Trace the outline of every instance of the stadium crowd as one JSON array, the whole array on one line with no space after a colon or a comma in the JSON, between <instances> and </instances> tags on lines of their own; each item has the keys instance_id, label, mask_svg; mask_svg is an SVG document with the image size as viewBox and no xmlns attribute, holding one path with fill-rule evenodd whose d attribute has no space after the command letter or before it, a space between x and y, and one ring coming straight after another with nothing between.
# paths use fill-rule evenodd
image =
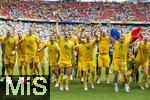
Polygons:
<instances>
[{"instance_id":1,"label":"stadium crowd","mask_svg":"<svg viewBox=\"0 0 150 100\"><path fill-rule=\"evenodd\" d=\"M52 20L56 20L58 17L59 14L64 20L68 20L91 21L101 21L105 20L118 21L150 21L150 4L148 3L141 3L137 4L127 3L107 2L71 2L67 3L63 2L56 2L32 1L23 1L15 0L11 0L7 2L0 2L0 15L3 16L4 16L9 19L10 18L26 18L39 19Z\"/></svg>"},{"instance_id":2,"label":"stadium crowd","mask_svg":"<svg viewBox=\"0 0 150 100\"><path fill-rule=\"evenodd\" d=\"M3 33L6 33L7 29L13 29L14 26L15 28L15 32L16 30L15 34L17 35L18 32L22 32L23 34L27 34L30 27L34 26L35 30L36 30L35 33L37 35L42 35L42 37L49 37L49 34L51 34L50 29L50 27L54 25L55 24L50 23L52 24L48 23L38 23L28 22L28 23L20 21L14 22L16 21L7 20L9 21L0 21L0 30L1 28L0 32L1 36L2 34L6 35ZM67 27L73 30L71 31L73 32L77 29L75 28L79 25L82 25L83 28L92 29L94 27L94 23L93 26L91 23L90 25L86 24L60 24L60 26L59 26L61 30L65 27ZM117 27L121 34L122 32L124 33L128 33L138 25L114 25L112 26ZM102 29L107 31L107 34L110 34L110 26L108 25L102 25L101 29L102 27ZM150 27L148 26L143 26L143 29L147 29L146 32L142 33L145 34L148 36L150 36L149 32L148 32L150 29Z\"/></svg>"}]
</instances>

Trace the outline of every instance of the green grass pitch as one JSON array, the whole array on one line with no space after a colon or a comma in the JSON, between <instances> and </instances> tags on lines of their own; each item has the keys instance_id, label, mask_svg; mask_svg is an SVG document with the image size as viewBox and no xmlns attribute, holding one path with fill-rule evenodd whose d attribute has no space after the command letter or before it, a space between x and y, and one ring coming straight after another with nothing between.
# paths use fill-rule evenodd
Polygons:
<instances>
[{"instance_id":1,"label":"green grass pitch","mask_svg":"<svg viewBox=\"0 0 150 100\"><path fill-rule=\"evenodd\" d=\"M75 80L71 81L70 86L70 90L68 91L63 91L63 92L58 89L60 88L55 88L54 85L56 84L52 83L51 82L50 93L50 100L150 100L150 89L140 90L139 86L133 83L130 84L131 89L130 92L131 93L125 93L124 89L124 85L119 84L119 92L117 93L114 92L114 86L112 81L112 77L111 78L111 83L110 85L106 85L105 81L104 83L104 78L101 80L103 80L101 84L99 85L95 84L95 88L94 90L89 87L89 89L88 91L84 91L83 89L83 85L80 84L78 80ZM111 75L112 76L112 73Z\"/></svg>"}]
</instances>

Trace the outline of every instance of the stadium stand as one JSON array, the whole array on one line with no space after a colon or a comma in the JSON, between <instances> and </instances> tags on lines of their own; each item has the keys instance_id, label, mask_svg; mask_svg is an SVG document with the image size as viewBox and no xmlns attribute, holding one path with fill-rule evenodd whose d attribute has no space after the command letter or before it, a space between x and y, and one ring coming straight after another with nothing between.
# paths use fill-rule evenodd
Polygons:
<instances>
[{"instance_id":1,"label":"stadium stand","mask_svg":"<svg viewBox=\"0 0 150 100\"><path fill-rule=\"evenodd\" d=\"M5 17L9 19L10 18L27 18L38 19L55 20L58 18L57 14L61 15L62 18L66 20L77 20L82 21L80 20L89 21L102 21L106 20L117 21L137 21L141 22L146 21L150 21L150 4L148 3L140 3L136 4L130 3L108 2L71 2L67 3L58 1L59 2L54 2L34 1L22 1L12 0L8 2L0 2L0 15Z\"/></svg>"}]
</instances>

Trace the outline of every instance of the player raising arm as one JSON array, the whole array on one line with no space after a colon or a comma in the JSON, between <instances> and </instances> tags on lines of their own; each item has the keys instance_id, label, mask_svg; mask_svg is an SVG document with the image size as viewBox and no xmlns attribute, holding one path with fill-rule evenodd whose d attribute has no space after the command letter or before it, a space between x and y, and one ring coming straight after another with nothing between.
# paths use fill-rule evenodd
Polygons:
<instances>
[{"instance_id":1,"label":"player raising arm","mask_svg":"<svg viewBox=\"0 0 150 100\"><path fill-rule=\"evenodd\" d=\"M59 75L60 83L60 90L63 91L63 81L64 71L66 68L66 74L67 76L65 88L68 92L69 88L69 85L71 72L72 64L74 53L74 43L69 40L69 33L65 31L64 33L64 37L60 36L60 34L58 24L58 20L56 23L56 27L58 38L60 49L60 57L59 61L60 71L60 77Z\"/></svg>"},{"instance_id":2,"label":"player raising arm","mask_svg":"<svg viewBox=\"0 0 150 100\"><path fill-rule=\"evenodd\" d=\"M119 40L118 41L114 40L113 43L114 41L114 47L113 62L114 77L115 87L115 92L118 92L119 91L118 86L118 72L119 70L123 73L125 85L125 92L129 92L129 89L127 77L127 72L126 61L127 63L126 59L127 57L128 47L131 43L131 40L128 40L127 36L121 35Z\"/></svg>"},{"instance_id":3,"label":"player raising arm","mask_svg":"<svg viewBox=\"0 0 150 100\"><path fill-rule=\"evenodd\" d=\"M97 84L100 84L101 71L102 67L105 67L106 68L105 72L106 76L106 83L109 84L110 84L109 77L109 62L110 64L109 51L110 47L111 35L109 36L107 36L106 31L102 31L100 28L100 26L97 27L101 30L97 31L100 33L100 37L97 43L98 43L99 52L98 61L98 67L97 80Z\"/></svg>"}]
</instances>

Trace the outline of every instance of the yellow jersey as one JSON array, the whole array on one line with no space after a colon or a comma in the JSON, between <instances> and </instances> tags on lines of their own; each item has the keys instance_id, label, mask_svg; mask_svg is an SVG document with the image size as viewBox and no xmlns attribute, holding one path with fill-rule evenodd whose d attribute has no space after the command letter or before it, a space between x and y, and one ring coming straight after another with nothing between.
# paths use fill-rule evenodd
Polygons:
<instances>
[{"instance_id":1,"label":"yellow jersey","mask_svg":"<svg viewBox=\"0 0 150 100\"><path fill-rule=\"evenodd\" d=\"M150 43L145 44L144 42L140 42L138 45L138 47L137 51L138 49L136 59L138 61L148 61L148 55L150 48Z\"/></svg>"},{"instance_id":2,"label":"yellow jersey","mask_svg":"<svg viewBox=\"0 0 150 100\"><path fill-rule=\"evenodd\" d=\"M18 52L18 56L21 55L26 55L26 50L25 45L26 45L25 41L22 41L22 42L18 44L18 50L17 48ZM18 43L19 42L19 38L17 38ZM22 37L23 40L25 37Z\"/></svg>"},{"instance_id":3,"label":"yellow jersey","mask_svg":"<svg viewBox=\"0 0 150 100\"><path fill-rule=\"evenodd\" d=\"M83 60L84 56L84 54L85 48L83 44L77 44L75 47L78 54L78 62L81 62Z\"/></svg>"},{"instance_id":4,"label":"yellow jersey","mask_svg":"<svg viewBox=\"0 0 150 100\"><path fill-rule=\"evenodd\" d=\"M82 54L83 56L82 60L85 61L95 60L94 59L94 50L95 44L95 40L92 40L88 43L84 43L80 45L82 46L79 46L81 51L81 53L84 53Z\"/></svg>"},{"instance_id":5,"label":"yellow jersey","mask_svg":"<svg viewBox=\"0 0 150 100\"><path fill-rule=\"evenodd\" d=\"M89 44L90 44L90 51L91 49L90 56L90 60L94 60L94 55L95 43L96 43L95 40L91 40Z\"/></svg>"},{"instance_id":6,"label":"yellow jersey","mask_svg":"<svg viewBox=\"0 0 150 100\"><path fill-rule=\"evenodd\" d=\"M38 48L38 44L39 38L37 36L33 35L29 36L26 36L24 40L26 44L26 51L28 55L36 55L37 50Z\"/></svg>"},{"instance_id":7,"label":"yellow jersey","mask_svg":"<svg viewBox=\"0 0 150 100\"><path fill-rule=\"evenodd\" d=\"M15 51L15 47L17 44L17 39L13 37L7 37L2 40L2 44L4 49L3 48L5 56L10 56L10 54L14 49Z\"/></svg>"},{"instance_id":8,"label":"yellow jersey","mask_svg":"<svg viewBox=\"0 0 150 100\"><path fill-rule=\"evenodd\" d=\"M110 37L105 37L107 38L102 38L98 43L99 52L102 53L108 53L109 52L110 44Z\"/></svg>"},{"instance_id":9,"label":"yellow jersey","mask_svg":"<svg viewBox=\"0 0 150 100\"><path fill-rule=\"evenodd\" d=\"M52 45L49 41L46 46L48 47L48 53L50 62L57 61L59 60L58 55L58 51L60 50L59 46L56 42L53 44Z\"/></svg>"},{"instance_id":10,"label":"yellow jersey","mask_svg":"<svg viewBox=\"0 0 150 100\"><path fill-rule=\"evenodd\" d=\"M114 58L119 58L125 60L127 56L127 53L129 44L127 43L120 43L119 41L115 41L114 46L114 55L113 53Z\"/></svg>"},{"instance_id":11,"label":"yellow jersey","mask_svg":"<svg viewBox=\"0 0 150 100\"><path fill-rule=\"evenodd\" d=\"M126 60L127 56L127 54L130 42L130 37L129 39L130 35L131 34L126 34L125 37L124 41L122 43L118 41L115 41L114 44L114 50L113 57L115 58L119 58L123 60Z\"/></svg>"},{"instance_id":12,"label":"yellow jersey","mask_svg":"<svg viewBox=\"0 0 150 100\"><path fill-rule=\"evenodd\" d=\"M60 61L64 61L68 62L72 61L73 55L73 51L74 43L69 40L68 41L64 40L61 36L59 39L60 51Z\"/></svg>"}]
</instances>

